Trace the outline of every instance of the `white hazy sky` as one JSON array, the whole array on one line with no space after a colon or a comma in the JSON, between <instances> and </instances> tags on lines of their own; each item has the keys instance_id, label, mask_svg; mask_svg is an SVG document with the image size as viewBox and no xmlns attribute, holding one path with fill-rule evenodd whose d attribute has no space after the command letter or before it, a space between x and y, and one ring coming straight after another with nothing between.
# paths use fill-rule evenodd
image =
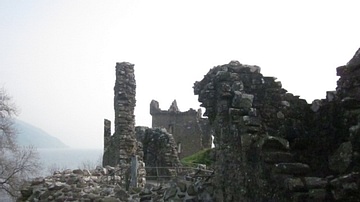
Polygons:
<instances>
[{"instance_id":1,"label":"white hazy sky","mask_svg":"<svg viewBox=\"0 0 360 202\"><path fill-rule=\"evenodd\" d=\"M152 99L158 100L162 109L167 109L175 98L181 111L200 107L192 88L194 82L201 80L211 67L237 60L244 64L257 65L262 68L262 74L266 76L275 76L289 92L300 96L310 102L314 99L325 97L325 92L336 88L336 67L346 64L360 46L359 1L276 1L223 1L168 1L147 0L141 1L128 0L104 1L76 0L50 1L0 0L0 85L4 87L13 98L20 110L20 119L39 127L73 147L84 148L103 148L103 118L114 120L113 103L113 88L115 80L115 63L125 61L135 64L135 74L137 85L136 125L151 126L151 117L149 113L149 104Z\"/></svg>"}]
</instances>

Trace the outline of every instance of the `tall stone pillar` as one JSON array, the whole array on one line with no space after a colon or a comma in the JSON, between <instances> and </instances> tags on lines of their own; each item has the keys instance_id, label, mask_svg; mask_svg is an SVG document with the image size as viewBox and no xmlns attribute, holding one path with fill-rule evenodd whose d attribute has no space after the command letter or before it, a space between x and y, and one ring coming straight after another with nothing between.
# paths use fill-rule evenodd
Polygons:
<instances>
[{"instance_id":1,"label":"tall stone pillar","mask_svg":"<svg viewBox=\"0 0 360 202\"><path fill-rule=\"evenodd\" d=\"M135 136L135 121L134 110L136 103L135 94L136 96L136 83L134 73L134 65L126 62L116 63L116 79L114 89L114 99L115 121L115 129L114 133L110 138L109 133L111 121L105 120L104 125L104 151L103 164L104 166L108 165L113 166L121 165L122 166L126 164L130 165L131 158L136 154L137 148L137 144Z\"/></svg>"},{"instance_id":2,"label":"tall stone pillar","mask_svg":"<svg viewBox=\"0 0 360 202\"><path fill-rule=\"evenodd\" d=\"M114 89L114 99L115 121L115 132L111 137L111 123L108 119L104 121L104 145L103 166L116 166L118 169L119 175L123 178L121 186L128 188L130 186L142 187L146 184L145 175L146 177L145 165L143 162L143 152L141 143L137 142L135 132L135 121L134 110L136 103L135 94L136 96L136 83L134 73L134 65L126 62L116 63L116 79Z\"/></svg>"},{"instance_id":3,"label":"tall stone pillar","mask_svg":"<svg viewBox=\"0 0 360 202\"><path fill-rule=\"evenodd\" d=\"M116 79L114 89L114 99L115 121L115 131L114 135L119 149L119 155L116 163L121 164L125 163L130 165L131 158L136 154L137 146L135 135L135 121L134 110L136 103L135 94L136 96L136 84L134 72L134 65L126 62L116 63Z\"/></svg>"}]
</instances>

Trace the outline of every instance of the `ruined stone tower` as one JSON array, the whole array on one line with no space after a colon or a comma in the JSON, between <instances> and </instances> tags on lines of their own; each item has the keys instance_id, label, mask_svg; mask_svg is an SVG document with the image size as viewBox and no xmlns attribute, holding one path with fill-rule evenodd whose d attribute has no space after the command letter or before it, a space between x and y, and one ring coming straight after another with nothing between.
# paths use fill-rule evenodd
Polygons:
<instances>
[{"instance_id":1,"label":"ruined stone tower","mask_svg":"<svg viewBox=\"0 0 360 202\"><path fill-rule=\"evenodd\" d=\"M134 73L134 65L126 62L116 63L116 79L114 89L115 131L111 137L111 121L104 119L104 144L103 167L108 165L117 167L117 171L122 179L122 184L120 185L126 188L130 187L142 187L146 184L145 175L146 177L145 165L143 161L143 157L142 144L136 140L135 129L135 121L134 110L136 103L135 94L136 96L136 83Z\"/></svg>"},{"instance_id":2,"label":"ruined stone tower","mask_svg":"<svg viewBox=\"0 0 360 202\"><path fill-rule=\"evenodd\" d=\"M172 134L176 142L179 158L183 158L187 156L191 155L203 149L211 148L212 137L211 136L213 131L209 125L207 118L201 118L201 110L197 111L193 109L184 112L180 112L175 99L168 110L163 110L159 108L159 104L156 100L152 100L150 104L150 113L152 117L152 128L164 128L171 134Z\"/></svg>"},{"instance_id":3,"label":"ruined stone tower","mask_svg":"<svg viewBox=\"0 0 360 202\"><path fill-rule=\"evenodd\" d=\"M135 156L137 149L137 144L135 136L135 121L134 110L136 103L135 94L136 96L136 85L134 73L134 65L126 62L116 63L116 79L114 89L114 99L115 121L115 130L114 135L110 137L111 132L110 129L110 121L105 120L104 141L104 149L103 166L108 165L115 166L119 164L129 164L132 157Z\"/></svg>"}]
</instances>

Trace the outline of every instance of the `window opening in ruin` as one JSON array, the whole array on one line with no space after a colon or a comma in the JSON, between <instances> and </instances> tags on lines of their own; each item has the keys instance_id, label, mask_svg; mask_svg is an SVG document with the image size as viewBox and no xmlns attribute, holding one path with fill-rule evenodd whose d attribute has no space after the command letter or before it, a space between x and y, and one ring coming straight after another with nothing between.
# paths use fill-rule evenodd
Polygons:
<instances>
[{"instance_id":1,"label":"window opening in ruin","mask_svg":"<svg viewBox=\"0 0 360 202\"><path fill-rule=\"evenodd\" d=\"M178 145L178 154L180 154L182 149L181 146L181 142L179 142Z\"/></svg>"},{"instance_id":2,"label":"window opening in ruin","mask_svg":"<svg viewBox=\"0 0 360 202\"><path fill-rule=\"evenodd\" d=\"M211 136L211 148L215 148L214 140L214 136L212 134Z\"/></svg>"}]
</instances>

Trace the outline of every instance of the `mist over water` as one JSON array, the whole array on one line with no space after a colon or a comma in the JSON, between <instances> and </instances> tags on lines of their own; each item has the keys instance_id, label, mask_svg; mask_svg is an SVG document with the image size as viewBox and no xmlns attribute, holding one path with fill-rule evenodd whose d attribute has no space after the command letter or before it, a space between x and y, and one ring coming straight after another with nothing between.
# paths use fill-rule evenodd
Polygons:
<instances>
[{"instance_id":1,"label":"mist over water","mask_svg":"<svg viewBox=\"0 0 360 202\"><path fill-rule=\"evenodd\" d=\"M42 167L41 172L37 175L42 176L46 176L50 175L53 170L60 169L58 170L85 168L89 169L93 169L97 166L102 164L103 149L77 149L68 148L64 149L38 149L39 156Z\"/></svg>"}]
</instances>

